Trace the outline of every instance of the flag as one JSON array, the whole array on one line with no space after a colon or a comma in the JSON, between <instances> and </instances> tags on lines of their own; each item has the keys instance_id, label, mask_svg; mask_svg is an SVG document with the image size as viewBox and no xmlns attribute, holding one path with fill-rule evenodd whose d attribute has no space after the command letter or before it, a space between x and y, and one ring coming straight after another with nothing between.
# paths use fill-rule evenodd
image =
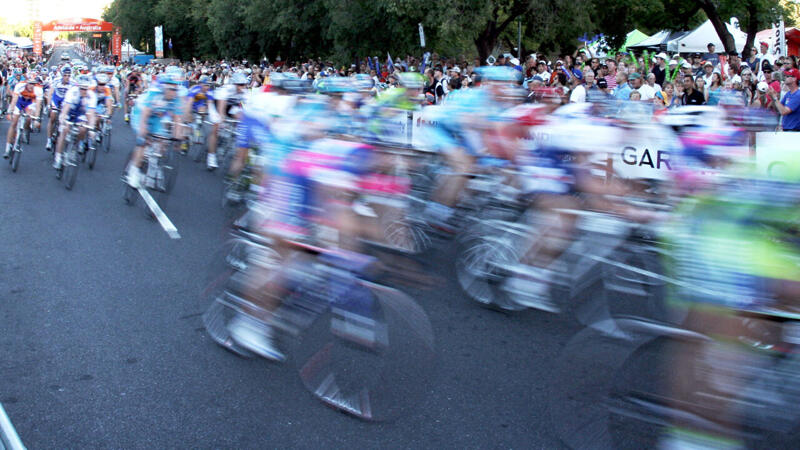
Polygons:
<instances>
[{"instance_id":1,"label":"flag","mask_svg":"<svg viewBox=\"0 0 800 450\"><path fill-rule=\"evenodd\" d=\"M394 64L392 59L389 53L387 51L387 65L389 73L394 71Z\"/></svg>"},{"instance_id":2,"label":"flag","mask_svg":"<svg viewBox=\"0 0 800 450\"><path fill-rule=\"evenodd\" d=\"M426 67L428 63L428 59L430 56L430 52L427 52L423 54L423 60L420 69L420 73L424 73Z\"/></svg>"},{"instance_id":3,"label":"flag","mask_svg":"<svg viewBox=\"0 0 800 450\"><path fill-rule=\"evenodd\" d=\"M378 57L376 55L374 58L375 69L379 76L381 76L381 69Z\"/></svg>"},{"instance_id":4,"label":"flag","mask_svg":"<svg viewBox=\"0 0 800 450\"><path fill-rule=\"evenodd\" d=\"M168 46L170 50L173 48L172 39L170 38L168 42Z\"/></svg>"}]
</instances>

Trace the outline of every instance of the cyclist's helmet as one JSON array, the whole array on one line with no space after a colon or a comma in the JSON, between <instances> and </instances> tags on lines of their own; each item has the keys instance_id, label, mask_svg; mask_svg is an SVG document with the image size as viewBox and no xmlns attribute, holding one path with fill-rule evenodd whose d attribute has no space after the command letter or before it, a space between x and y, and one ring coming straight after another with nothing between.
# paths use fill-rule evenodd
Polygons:
<instances>
[{"instance_id":1,"label":"cyclist's helmet","mask_svg":"<svg viewBox=\"0 0 800 450\"><path fill-rule=\"evenodd\" d=\"M158 75L157 79L159 83L169 85L180 85L183 81L182 74L175 72L165 72Z\"/></svg>"},{"instance_id":2,"label":"cyclist's helmet","mask_svg":"<svg viewBox=\"0 0 800 450\"><path fill-rule=\"evenodd\" d=\"M245 74L241 72L235 72L231 78L231 83L235 85L246 85L249 83Z\"/></svg>"},{"instance_id":3,"label":"cyclist's helmet","mask_svg":"<svg viewBox=\"0 0 800 450\"><path fill-rule=\"evenodd\" d=\"M103 85L107 84L110 80L110 78L108 74L103 72L98 72L95 76L95 78L98 84Z\"/></svg>"},{"instance_id":4,"label":"cyclist's helmet","mask_svg":"<svg viewBox=\"0 0 800 450\"><path fill-rule=\"evenodd\" d=\"M353 92L356 88L349 78L341 77L329 77L324 79L320 79L316 84L315 89L322 93L329 94L342 94L348 92Z\"/></svg>"},{"instance_id":5,"label":"cyclist's helmet","mask_svg":"<svg viewBox=\"0 0 800 450\"><path fill-rule=\"evenodd\" d=\"M397 78L400 86L410 89L422 89L424 86L424 78L421 74L414 72L404 72L397 75Z\"/></svg>"},{"instance_id":6,"label":"cyclist's helmet","mask_svg":"<svg viewBox=\"0 0 800 450\"><path fill-rule=\"evenodd\" d=\"M202 75L198 80L199 84L204 85L210 85L212 84L212 80L210 76L206 75Z\"/></svg>"},{"instance_id":7,"label":"cyclist's helmet","mask_svg":"<svg viewBox=\"0 0 800 450\"><path fill-rule=\"evenodd\" d=\"M516 82L522 80L522 73L512 68L505 66L484 66L475 69L482 81L512 82Z\"/></svg>"},{"instance_id":8,"label":"cyclist's helmet","mask_svg":"<svg viewBox=\"0 0 800 450\"><path fill-rule=\"evenodd\" d=\"M91 80L88 75L82 74L81 74L76 77L75 81L75 85L76 85L81 89L88 89L90 88L92 83Z\"/></svg>"},{"instance_id":9,"label":"cyclist's helmet","mask_svg":"<svg viewBox=\"0 0 800 450\"><path fill-rule=\"evenodd\" d=\"M72 73L72 69L68 64L61 69L61 75L64 76L70 76Z\"/></svg>"},{"instance_id":10,"label":"cyclist's helmet","mask_svg":"<svg viewBox=\"0 0 800 450\"><path fill-rule=\"evenodd\" d=\"M60 58L61 61L69 61L70 59L68 55L66 54L62 54Z\"/></svg>"},{"instance_id":11,"label":"cyclist's helmet","mask_svg":"<svg viewBox=\"0 0 800 450\"><path fill-rule=\"evenodd\" d=\"M356 87L360 91L367 91L371 90L374 86L374 80L367 74L356 74L354 78L354 83Z\"/></svg>"}]
</instances>

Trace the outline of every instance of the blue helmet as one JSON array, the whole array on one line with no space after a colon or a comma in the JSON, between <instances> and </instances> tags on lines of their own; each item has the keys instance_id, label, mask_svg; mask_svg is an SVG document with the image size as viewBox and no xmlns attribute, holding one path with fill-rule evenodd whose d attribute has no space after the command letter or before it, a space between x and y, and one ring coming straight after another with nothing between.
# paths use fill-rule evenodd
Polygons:
<instances>
[{"instance_id":1,"label":"blue helmet","mask_svg":"<svg viewBox=\"0 0 800 450\"><path fill-rule=\"evenodd\" d=\"M483 66L475 69L475 71L480 76L483 81L519 82L522 78L522 73L510 67L504 66Z\"/></svg>"}]
</instances>

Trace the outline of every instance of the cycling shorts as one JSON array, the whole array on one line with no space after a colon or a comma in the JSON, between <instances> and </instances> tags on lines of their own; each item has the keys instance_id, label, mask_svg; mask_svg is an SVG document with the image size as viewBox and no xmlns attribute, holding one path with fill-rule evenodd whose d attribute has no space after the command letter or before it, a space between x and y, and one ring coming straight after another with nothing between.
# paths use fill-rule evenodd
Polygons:
<instances>
[{"instance_id":1,"label":"cycling shorts","mask_svg":"<svg viewBox=\"0 0 800 450\"><path fill-rule=\"evenodd\" d=\"M520 160L521 170L524 174L523 179L523 193L527 195L544 194L567 195L576 193L576 182L580 173L570 161L571 154L567 152L554 150L539 150Z\"/></svg>"},{"instance_id":2,"label":"cycling shorts","mask_svg":"<svg viewBox=\"0 0 800 450\"><path fill-rule=\"evenodd\" d=\"M52 98L52 102L53 106L60 109L64 100L64 97L60 97L54 94Z\"/></svg>"}]
</instances>

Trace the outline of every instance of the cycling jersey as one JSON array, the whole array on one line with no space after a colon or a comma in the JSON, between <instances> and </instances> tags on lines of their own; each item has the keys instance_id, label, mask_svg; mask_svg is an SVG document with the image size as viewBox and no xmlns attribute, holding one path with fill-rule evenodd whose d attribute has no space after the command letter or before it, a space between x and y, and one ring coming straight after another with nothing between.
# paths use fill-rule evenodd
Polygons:
<instances>
[{"instance_id":1,"label":"cycling jersey","mask_svg":"<svg viewBox=\"0 0 800 450\"><path fill-rule=\"evenodd\" d=\"M203 92L203 86L199 85L195 85L188 90L187 97L192 100L192 107L193 111L197 111L200 107L206 105L208 101L214 101L214 97L212 91Z\"/></svg>"},{"instance_id":2,"label":"cycling jersey","mask_svg":"<svg viewBox=\"0 0 800 450\"><path fill-rule=\"evenodd\" d=\"M71 81L64 82L62 77L57 80L51 86L53 90L53 105L58 108L61 108L61 105L67 93L71 86Z\"/></svg>"},{"instance_id":3,"label":"cycling jersey","mask_svg":"<svg viewBox=\"0 0 800 450\"><path fill-rule=\"evenodd\" d=\"M135 73L130 73L127 78L128 84L128 92L133 93L142 86L142 79L139 75Z\"/></svg>"},{"instance_id":4,"label":"cycling jersey","mask_svg":"<svg viewBox=\"0 0 800 450\"><path fill-rule=\"evenodd\" d=\"M71 122L85 122L87 119L85 114L89 111L94 111L97 106L97 98L94 92L88 89L85 96L81 96L80 87L74 86L68 90L63 102L62 103L62 109L67 110L67 119Z\"/></svg>"},{"instance_id":5,"label":"cycling jersey","mask_svg":"<svg viewBox=\"0 0 800 450\"><path fill-rule=\"evenodd\" d=\"M246 95L245 91L238 93L236 85L226 85L216 90L215 89L213 96L218 100L222 100L226 102L225 111L227 116L230 117L236 115L243 104Z\"/></svg>"},{"instance_id":6,"label":"cycling jersey","mask_svg":"<svg viewBox=\"0 0 800 450\"><path fill-rule=\"evenodd\" d=\"M105 112L105 105L106 99L113 98L112 92L111 88L107 85L98 85L91 89L95 93L96 97L98 113L103 115Z\"/></svg>"},{"instance_id":7,"label":"cycling jersey","mask_svg":"<svg viewBox=\"0 0 800 450\"><path fill-rule=\"evenodd\" d=\"M17 101L15 105L13 113L18 114L22 111L24 111L38 99L43 98L43 93L40 87L34 86L32 90L27 89L27 83L21 82L16 84L13 92L18 95Z\"/></svg>"},{"instance_id":8,"label":"cycling jersey","mask_svg":"<svg viewBox=\"0 0 800 450\"><path fill-rule=\"evenodd\" d=\"M165 135L169 132L167 122L173 121L173 118L181 116L183 106L182 101L185 94L179 91L172 100L168 100L161 89L153 87L138 98L132 114L131 121L132 126L138 135L145 135L149 134L160 135ZM144 108L150 109L150 114L146 126L147 130L140 130L140 122L139 118Z\"/></svg>"}]
</instances>

